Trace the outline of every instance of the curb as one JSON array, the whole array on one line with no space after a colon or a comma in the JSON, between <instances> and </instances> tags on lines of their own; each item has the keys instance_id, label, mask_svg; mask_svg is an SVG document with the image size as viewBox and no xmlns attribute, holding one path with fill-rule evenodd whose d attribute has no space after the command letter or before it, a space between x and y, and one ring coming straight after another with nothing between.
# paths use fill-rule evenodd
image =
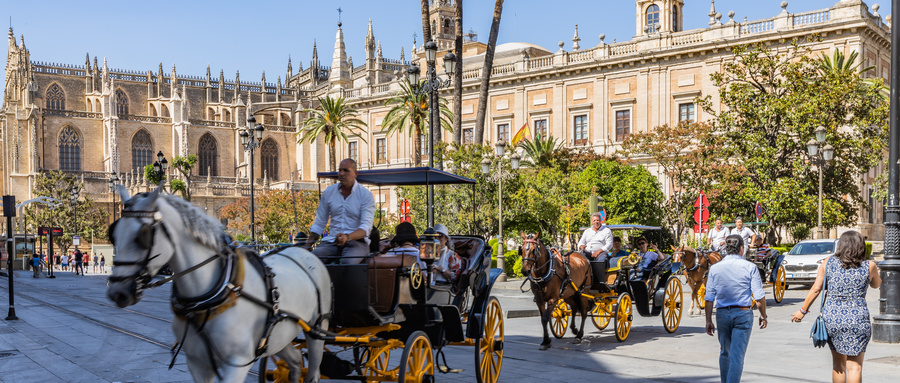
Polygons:
<instances>
[{"instance_id":1,"label":"curb","mask_svg":"<svg viewBox=\"0 0 900 383\"><path fill-rule=\"evenodd\" d=\"M532 317L540 317L540 312L536 309L525 309L521 310L510 310L506 312L506 318L509 319L519 318Z\"/></svg>"}]
</instances>

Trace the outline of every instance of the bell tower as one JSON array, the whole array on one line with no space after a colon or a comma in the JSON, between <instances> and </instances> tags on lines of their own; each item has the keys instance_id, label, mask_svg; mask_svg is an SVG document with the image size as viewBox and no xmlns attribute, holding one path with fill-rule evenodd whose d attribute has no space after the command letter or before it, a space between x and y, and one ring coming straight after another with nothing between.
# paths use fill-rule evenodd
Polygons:
<instances>
[{"instance_id":1,"label":"bell tower","mask_svg":"<svg viewBox=\"0 0 900 383\"><path fill-rule=\"evenodd\" d=\"M645 36L650 34L678 32L683 30L683 17L682 12L684 4L684 0L636 0L636 36Z\"/></svg>"},{"instance_id":2,"label":"bell tower","mask_svg":"<svg viewBox=\"0 0 900 383\"><path fill-rule=\"evenodd\" d=\"M455 14L455 4L457 0L430 0L430 5L429 7L432 38L438 46L438 50L444 50L453 49L455 38L455 26L454 22Z\"/></svg>"}]
</instances>

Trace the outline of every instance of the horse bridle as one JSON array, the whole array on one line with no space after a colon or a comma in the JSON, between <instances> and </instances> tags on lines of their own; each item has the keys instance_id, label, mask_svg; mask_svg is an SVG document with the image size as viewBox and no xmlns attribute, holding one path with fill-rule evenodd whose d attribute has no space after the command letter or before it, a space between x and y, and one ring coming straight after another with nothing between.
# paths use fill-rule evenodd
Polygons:
<instances>
[{"instance_id":1,"label":"horse bridle","mask_svg":"<svg viewBox=\"0 0 900 383\"><path fill-rule=\"evenodd\" d=\"M539 284L552 277L554 270L552 266L553 257L548 250L548 261L539 267L537 265L537 258L533 257L522 257L523 265L524 267L525 262L531 262L533 266L529 275L525 276L528 281ZM540 244L536 239L525 239L523 245L528 244L534 245L534 249L533 253L537 252ZM549 264L547 274L542 277L534 277L534 271L540 268L547 267ZM524 254L524 248L523 250L523 256Z\"/></svg>"}]
</instances>

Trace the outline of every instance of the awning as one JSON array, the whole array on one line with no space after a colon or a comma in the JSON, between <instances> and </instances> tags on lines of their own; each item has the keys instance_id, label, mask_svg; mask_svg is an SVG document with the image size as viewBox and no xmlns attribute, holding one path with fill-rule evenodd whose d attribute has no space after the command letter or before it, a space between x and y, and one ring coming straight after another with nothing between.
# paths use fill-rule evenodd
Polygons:
<instances>
[{"instance_id":1,"label":"awning","mask_svg":"<svg viewBox=\"0 0 900 383\"><path fill-rule=\"evenodd\" d=\"M476 180L467 178L430 167L417 167L415 168L381 169L359 171L357 176L356 181L362 184L368 184L380 186L405 185L428 185L457 184L476 184ZM337 179L337 172L319 172L316 176L320 179Z\"/></svg>"}]
</instances>

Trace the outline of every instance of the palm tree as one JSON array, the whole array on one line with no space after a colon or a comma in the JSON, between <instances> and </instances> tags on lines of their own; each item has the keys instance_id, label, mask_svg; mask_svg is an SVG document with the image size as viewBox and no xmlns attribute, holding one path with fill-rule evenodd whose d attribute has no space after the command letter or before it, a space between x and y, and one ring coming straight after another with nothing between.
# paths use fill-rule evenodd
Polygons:
<instances>
[{"instance_id":1,"label":"palm tree","mask_svg":"<svg viewBox=\"0 0 900 383\"><path fill-rule=\"evenodd\" d=\"M474 132L474 140L476 144L482 144L484 139L484 127L488 98L489 83L492 70L497 38L499 31L499 26L502 12L503 0L496 0L490 32L487 47L485 52L478 106L476 118L476 124Z\"/></svg>"},{"instance_id":2,"label":"palm tree","mask_svg":"<svg viewBox=\"0 0 900 383\"><path fill-rule=\"evenodd\" d=\"M830 74L838 74L842 72L858 72L860 76L864 73L874 70L875 66L871 66L860 69L861 63L857 63L858 52L852 51L850 55L846 56L839 50L835 47L832 58L823 53L817 61L817 66L819 73L823 76ZM890 96L890 90L881 80L874 78L865 78L861 80L867 85L874 87L878 90L879 95L883 100L888 101Z\"/></svg>"},{"instance_id":3,"label":"palm tree","mask_svg":"<svg viewBox=\"0 0 900 383\"><path fill-rule=\"evenodd\" d=\"M518 146L524 149L526 158L523 162L531 167L547 167L552 165L552 153L561 148L561 143L555 138L551 136L538 136L534 140L524 139Z\"/></svg>"},{"instance_id":4,"label":"palm tree","mask_svg":"<svg viewBox=\"0 0 900 383\"><path fill-rule=\"evenodd\" d=\"M305 109L310 115L303 123L305 128L297 132L298 143L313 142L324 133L324 138L330 149L330 162L332 171L337 169L336 154L336 145L338 141L348 141L348 132L353 134L355 129L363 130L368 125L358 118L358 111L345 105L343 97L334 98L328 96L318 98L320 109ZM359 135L360 139L367 142L363 136Z\"/></svg>"},{"instance_id":5,"label":"palm tree","mask_svg":"<svg viewBox=\"0 0 900 383\"><path fill-rule=\"evenodd\" d=\"M421 164L421 145L420 138L424 129L428 126L429 109L427 93L418 94L408 80L402 80L401 85L401 91L385 102L386 106L393 106L384 117L381 128L390 134L394 132L406 133L414 136L416 143L414 153L415 164ZM438 102L439 108L439 118L441 127L447 130L451 130L450 120L452 119L452 114L444 98L439 98ZM417 86L423 86L424 81Z\"/></svg>"}]
</instances>

